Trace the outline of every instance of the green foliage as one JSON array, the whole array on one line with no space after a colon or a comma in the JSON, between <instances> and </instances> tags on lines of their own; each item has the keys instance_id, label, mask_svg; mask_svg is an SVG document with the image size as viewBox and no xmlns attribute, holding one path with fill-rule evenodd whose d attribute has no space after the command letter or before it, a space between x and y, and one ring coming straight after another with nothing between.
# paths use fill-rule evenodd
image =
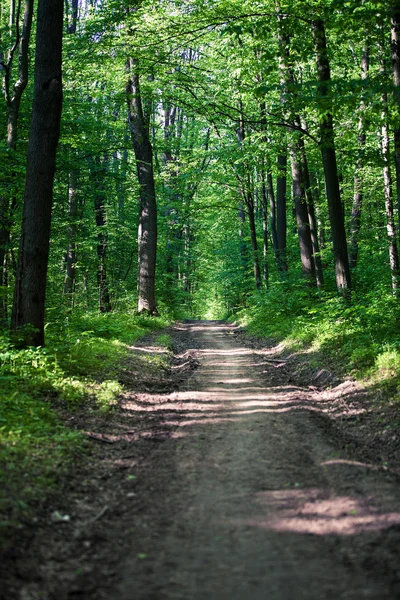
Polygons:
<instances>
[{"instance_id":1,"label":"green foliage","mask_svg":"<svg viewBox=\"0 0 400 600\"><path fill-rule=\"evenodd\" d=\"M334 294L312 292L304 286L300 286L291 280L273 285L267 294L254 296L248 306L234 315L254 334L283 341L287 347L297 351L307 350L309 356L316 355L318 361L328 361L341 373L366 378L372 381L381 381L387 379L400 379L400 336L398 325L400 321L400 309L397 299L387 290L377 287L361 294L353 293L350 305Z\"/></svg>"},{"instance_id":2,"label":"green foliage","mask_svg":"<svg viewBox=\"0 0 400 600\"><path fill-rule=\"evenodd\" d=\"M171 336L167 334L162 334L156 338L156 345L164 347L168 349L171 349L172 345L172 343Z\"/></svg>"},{"instance_id":3,"label":"green foliage","mask_svg":"<svg viewBox=\"0 0 400 600\"><path fill-rule=\"evenodd\" d=\"M129 345L152 329L163 327L168 323L165 319L143 317L121 314L80 313L47 324L48 344L46 348L28 348L21 350L15 348L4 333L0 338L0 385L2 392L0 402L0 534L5 544L5 538L20 521L29 518L34 504L44 499L57 485L57 481L74 463L85 450L85 442L81 433L69 429L57 415L57 407L72 411L83 407L89 402L100 411L107 411L113 408L123 388L116 378L129 351ZM160 337L160 341L164 346L169 341L165 335Z\"/></svg>"}]
</instances>

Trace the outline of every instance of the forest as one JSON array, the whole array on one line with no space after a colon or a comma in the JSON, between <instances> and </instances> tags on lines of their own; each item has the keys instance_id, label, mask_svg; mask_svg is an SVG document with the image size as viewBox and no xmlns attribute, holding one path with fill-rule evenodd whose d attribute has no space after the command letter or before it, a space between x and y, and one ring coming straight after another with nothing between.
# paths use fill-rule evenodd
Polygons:
<instances>
[{"instance_id":1,"label":"forest","mask_svg":"<svg viewBox=\"0 0 400 600\"><path fill-rule=\"evenodd\" d=\"M82 433L65 425L59 408L70 413L88 404L105 413L112 411L123 389L118 372L135 340L185 319L222 320L239 324L255 337L282 343L288 352L311 352L309 361L360 381L394 409L392 426L397 428L400 387L400 1L394 0L35 0L0 0L0 388L0 493L1 531L7 537L86 451Z\"/></svg>"}]
</instances>

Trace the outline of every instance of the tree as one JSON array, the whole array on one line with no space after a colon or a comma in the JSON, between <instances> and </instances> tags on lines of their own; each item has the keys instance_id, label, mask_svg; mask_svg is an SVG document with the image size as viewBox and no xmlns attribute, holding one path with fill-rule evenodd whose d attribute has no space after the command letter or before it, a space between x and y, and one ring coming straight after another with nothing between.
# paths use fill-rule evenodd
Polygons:
<instances>
[{"instance_id":1,"label":"tree","mask_svg":"<svg viewBox=\"0 0 400 600\"><path fill-rule=\"evenodd\" d=\"M21 11L21 2L16 6L14 0L10 4L10 23L15 30L13 44L9 51L7 61L0 59L0 68L4 73L4 88L7 110L7 138L8 162L17 148L18 132L18 123L22 96L28 82L28 56L33 14L33 0L25 0L22 28L20 23ZM0 286L8 287L8 277L5 260L7 251L10 241L10 234L13 221L12 214L16 207L16 197L11 199L9 194L0 192ZM0 300L0 321L5 321L7 316L7 299L5 294L4 298ZM18 77L12 86L12 76L16 51L18 51ZM15 174L11 165L8 177L15 184Z\"/></svg>"},{"instance_id":2,"label":"tree","mask_svg":"<svg viewBox=\"0 0 400 600\"><path fill-rule=\"evenodd\" d=\"M127 63L127 70L130 75L126 87L128 107L128 116L133 148L135 153L138 179L140 187L139 221L138 236L138 313L144 312L153 315L157 313L155 294L155 282L157 239L157 214L155 188L153 168L153 151L150 139L150 115L144 113L142 99L137 61L131 57Z\"/></svg>"},{"instance_id":3,"label":"tree","mask_svg":"<svg viewBox=\"0 0 400 600\"><path fill-rule=\"evenodd\" d=\"M341 198L335 147L332 108L330 94L331 76L327 48L324 21L320 18L315 18L312 22L312 29L315 47L316 61L318 80L318 96L319 108L320 144L322 157L332 236L335 265L336 283L338 290L346 295L346 290L351 289L351 280L347 249L347 242L344 221L344 213Z\"/></svg>"},{"instance_id":4,"label":"tree","mask_svg":"<svg viewBox=\"0 0 400 600\"><path fill-rule=\"evenodd\" d=\"M37 346L44 344L45 293L49 250L50 230L53 195L53 184L56 165L56 153L60 130L62 99L62 77L61 73L62 57L63 0L39 0L37 14L35 70L34 75L34 98L28 150L22 228L12 315L12 331L16 334L23 328L21 344Z\"/></svg>"}]
</instances>

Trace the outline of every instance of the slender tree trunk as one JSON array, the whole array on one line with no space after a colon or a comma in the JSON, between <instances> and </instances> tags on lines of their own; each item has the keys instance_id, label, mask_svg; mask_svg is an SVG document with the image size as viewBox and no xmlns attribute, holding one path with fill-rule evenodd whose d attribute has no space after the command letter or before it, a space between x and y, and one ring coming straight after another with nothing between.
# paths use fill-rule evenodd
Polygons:
<instances>
[{"instance_id":1,"label":"slender tree trunk","mask_svg":"<svg viewBox=\"0 0 400 600\"><path fill-rule=\"evenodd\" d=\"M244 169L243 176L238 178L240 188L240 192L247 210L249 220L252 254L253 269L255 281L256 289L260 289L261 285L261 274L258 253L258 246L255 219L255 215L254 196L252 188L252 183L250 177L249 166L246 159L243 164ZM244 143L245 138L244 117L243 119L242 103L240 102L241 115L237 132L237 135L240 147L242 148Z\"/></svg>"},{"instance_id":2,"label":"slender tree trunk","mask_svg":"<svg viewBox=\"0 0 400 600\"><path fill-rule=\"evenodd\" d=\"M285 153L281 153L278 157L278 171L276 191L276 226L278 250L278 269L280 272L284 272L288 270L286 251L287 244L286 240L287 236L287 213L286 202L287 180L287 157Z\"/></svg>"},{"instance_id":3,"label":"slender tree trunk","mask_svg":"<svg viewBox=\"0 0 400 600\"><path fill-rule=\"evenodd\" d=\"M268 170L267 175L267 191L269 204L270 224L270 228L273 246L275 258L278 266L278 254L279 250L276 220L276 207L274 190L273 183L272 175Z\"/></svg>"},{"instance_id":4,"label":"slender tree trunk","mask_svg":"<svg viewBox=\"0 0 400 600\"><path fill-rule=\"evenodd\" d=\"M67 4L67 11L66 9L67 17L67 34L75 34L77 29L78 15L78 6L79 0L71 0L71 5L70 10Z\"/></svg>"},{"instance_id":5,"label":"slender tree trunk","mask_svg":"<svg viewBox=\"0 0 400 600\"><path fill-rule=\"evenodd\" d=\"M71 169L69 173L68 196L68 213L67 236L68 242L64 260L65 264L64 294L70 299L71 308L73 307L76 278L76 273L77 251L76 245L77 233L78 205L78 195L77 191L78 183L78 173L75 169Z\"/></svg>"},{"instance_id":6,"label":"slender tree trunk","mask_svg":"<svg viewBox=\"0 0 400 600\"><path fill-rule=\"evenodd\" d=\"M287 208L286 203L287 181L287 151L286 140L284 139L279 152L277 160L278 171L276 193L277 240L278 244L278 271L284 272L288 270L286 251L287 243L286 239L287 235ZM282 90L280 100L283 115L285 112L286 98L285 91L287 91L287 72L289 56L289 38L285 29L285 19L279 13L278 20L279 26L278 37L280 82ZM276 9L280 12L279 2L276 2Z\"/></svg>"},{"instance_id":7,"label":"slender tree trunk","mask_svg":"<svg viewBox=\"0 0 400 600\"><path fill-rule=\"evenodd\" d=\"M64 259L65 266L64 295L68 298L70 305L71 310L74 305L74 298L76 282L77 242L78 195L77 189L78 185L79 173L73 162L68 177L68 222L66 231L67 237L67 247ZM77 29L78 11L78 0L71 0L71 8L68 1L66 0L65 7L67 27L67 34L74 35ZM72 150L70 156L72 155Z\"/></svg>"},{"instance_id":8,"label":"slender tree trunk","mask_svg":"<svg viewBox=\"0 0 400 600\"><path fill-rule=\"evenodd\" d=\"M105 194L106 157L98 157L90 161L91 173L91 180L93 184L95 218L97 230L97 272L98 294L98 306L100 312L110 312L112 309L110 298L106 266L107 256L108 238L106 228L107 221L106 217Z\"/></svg>"},{"instance_id":9,"label":"slender tree trunk","mask_svg":"<svg viewBox=\"0 0 400 600\"><path fill-rule=\"evenodd\" d=\"M137 172L140 189L139 223L138 230L138 313L145 312L152 315L157 313L155 295L155 282L157 239L157 213L153 166L153 151L149 135L149 121L143 111L141 93L136 61L130 58L127 65L130 76L126 86L128 106L128 114L132 143L136 158Z\"/></svg>"},{"instance_id":10,"label":"slender tree trunk","mask_svg":"<svg viewBox=\"0 0 400 600\"><path fill-rule=\"evenodd\" d=\"M239 231L238 230L239 238L239 246L241 261L242 266L245 271L247 271L248 259L247 247L246 242L244 238L245 214L243 208L243 202L239 203L238 213ZM239 188L239 193L241 197L243 194L241 188Z\"/></svg>"},{"instance_id":11,"label":"slender tree trunk","mask_svg":"<svg viewBox=\"0 0 400 600\"><path fill-rule=\"evenodd\" d=\"M62 52L63 0L39 0L38 5L37 20L34 99L29 141L21 239L11 325L13 332L24 328L20 344L37 346L44 344L45 295L49 249L50 229L53 194L53 185L56 163L56 153L60 130L62 99L62 85L61 72Z\"/></svg>"},{"instance_id":12,"label":"slender tree trunk","mask_svg":"<svg viewBox=\"0 0 400 600\"><path fill-rule=\"evenodd\" d=\"M271 234L273 250L277 266L278 268L278 242L276 224L276 210L272 176L270 171L266 166L266 162L262 158L261 168L262 194L263 226L263 237L264 257L263 276L264 282L267 288L269 278L267 258L268 242L268 212L269 214L269 223ZM261 120L264 132L263 140L266 144L268 142L267 131L266 108L265 102L260 102L260 110Z\"/></svg>"},{"instance_id":13,"label":"slender tree trunk","mask_svg":"<svg viewBox=\"0 0 400 600\"><path fill-rule=\"evenodd\" d=\"M258 245L256 227L255 221L254 200L253 195L250 191L243 195L246 201L246 205L248 213L252 251L253 265L253 269L256 288L258 291L261 287L261 278L260 265L258 253Z\"/></svg>"},{"instance_id":14,"label":"slender tree trunk","mask_svg":"<svg viewBox=\"0 0 400 600\"><path fill-rule=\"evenodd\" d=\"M263 278L264 286L268 288L269 277L268 260L269 233L268 230L268 194L266 181L266 177L265 166L264 161L262 161L261 168L261 195L262 211L263 233Z\"/></svg>"},{"instance_id":15,"label":"slender tree trunk","mask_svg":"<svg viewBox=\"0 0 400 600\"><path fill-rule=\"evenodd\" d=\"M303 275L311 285L315 284L315 269L313 257L313 251L310 230L309 218L305 194L305 187L299 157L299 151L292 147L290 152L293 190L293 196L295 207L300 253Z\"/></svg>"},{"instance_id":16,"label":"slender tree trunk","mask_svg":"<svg viewBox=\"0 0 400 600\"><path fill-rule=\"evenodd\" d=\"M324 286L324 280L318 234L318 227L315 209L314 195L312 189L305 145L303 137L301 135L299 139L299 144L302 161L302 171L304 184L305 194L312 246L314 264L315 268L315 274L317 286L320 289Z\"/></svg>"},{"instance_id":17,"label":"slender tree trunk","mask_svg":"<svg viewBox=\"0 0 400 600\"><path fill-rule=\"evenodd\" d=\"M397 209L400 220L400 32L400 2L397 0L393 0L392 16L391 21L391 37L392 59L392 65L394 89L394 99L397 110L396 123L394 129L394 153L396 173L396 191Z\"/></svg>"},{"instance_id":18,"label":"slender tree trunk","mask_svg":"<svg viewBox=\"0 0 400 600\"><path fill-rule=\"evenodd\" d=\"M15 47L18 51L18 78L11 90L11 74L15 53L11 50L7 64L3 63L3 68L5 72L4 85L7 108L7 148L11 151L9 155L12 161L13 153L16 149L18 136L18 121L22 96L28 82L28 56L33 14L33 0L25 0L23 20L21 32L19 23L20 13L20 4L17 12L11 11L10 20L15 26L17 32L17 38L15 42ZM8 275L6 265L6 255L10 242L10 237L13 220L13 214L16 203L16 198L10 200L10 196L0 196L0 285L6 290L8 286ZM3 294L0 301L0 322L5 322L7 318L8 304L7 295ZM10 178L10 189L12 189L17 175L10 163L10 170L7 174Z\"/></svg>"},{"instance_id":19,"label":"slender tree trunk","mask_svg":"<svg viewBox=\"0 0 400 600\"><path fill-rule=\"evenodd\" d=\"M96 192L94 203L96 218L96 224L99 230L97 237L98 239L97 247L98 265L97 279L98 283L98 302L100 312L110 312L112 309L110 298L106 266L106 259L108 240L105 230L106 224L106 217L104 195L99 191Z\"/></svg>"},{"instance_id":20,"label":"slender tree trunk","mask_svg":"<svg viewBox=\"0 0 400 600\"><path fill-rule=\"evenodd\" d=\"M350 268L355 269L357 265L359 248L358 243L361 224L361 216L363 200L364 177L363 174L363 158L362 156L366 141L365 124L365 104L363 99L360 104L360 114L358 128L358 154L356 162L354 178L354 188L353 203L351 225L351 232L349 254ZM364 42L361 62L362 76L362 80L366 80L368 76L369 66L369 50L368 43Z\"/></svg>"},{"instance_id":21,"label":"slender tree trunk","mask_svg":"<svg viewBox=\"0 0 400 600\"><path fill-rule=\"evenodd\" d=\"M383 93L381 99L383 108L382 115L381 141L383 164L383 170L384 190L385 202L386 224L388 238L389 258L393 293L398 294L399 284L399 261L395 225L393 203L392 180L390 160L390 143L388 129L387 93Z\"/></svg>"},{"instance_id":22,"label":"slender tree trunk","mask_svg":"<svg viewBox=\"0 0 400 600\"><path fill-rule=\"evenodd\" d=\"M344 220L344 213L340 193L340 189L336 157L330 88L331 82L329 59L328 58L324 22L320 19L315 19L312 24L312 28L315 46L318 81L318 95L320 118L320 142L324 173L333 246L335 265L336 283L338 290L347 296L347 290L351 288L351 280L347 249L347 243Z\"/></svg>"}]
</instances>

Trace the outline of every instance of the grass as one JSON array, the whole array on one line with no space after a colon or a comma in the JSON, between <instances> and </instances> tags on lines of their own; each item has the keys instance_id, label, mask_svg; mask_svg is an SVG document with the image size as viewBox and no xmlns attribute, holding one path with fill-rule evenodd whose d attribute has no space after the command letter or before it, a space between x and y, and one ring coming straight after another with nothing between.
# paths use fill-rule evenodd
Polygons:
<instances>
[{"instance_id":1,"label":"grass","mask_svg":"<svg viewBox=\"0 0 400 600\"><path fill-rule=\"evenodd\" d=\"M400 398L400 308L398 299L385 289L370 289L365 292L353 293L351 303L347 303L340 297L333 293L319 293L310 290L302 285L286 282L276 284L266 293L257 295L251 299L251 305L237 312L233 317L247 327L250 332L256 335L271 338L284 343L287 348L296 351L308 350L309 361L323 361L330 363L335 370L343 375L352 376L365 381L372 385L389 386L393 399Z\"/></svg>"},{"instance_id":2,"label":"grass","mask_svg":"<svg viewBox=\"0 0 400 600\"><path fill-rule=\"evenodd\" d=\"M151 330L166 326L167 322L160 318L137 317L126 314L109 314L87 313L65 318L47 324L47 348L29 348L22 350L15 349L4 331L0 338L0 545L6 547L14 530L32 517L34 508L55 490L60 479L87 451L84 436L66 426L57 412L57 407L70 412L83 407L89 402L99 411L109 411L115 404L123 388L117 379L121 363L128 354L129 345Z\"/></svg>"}]
</instances>

